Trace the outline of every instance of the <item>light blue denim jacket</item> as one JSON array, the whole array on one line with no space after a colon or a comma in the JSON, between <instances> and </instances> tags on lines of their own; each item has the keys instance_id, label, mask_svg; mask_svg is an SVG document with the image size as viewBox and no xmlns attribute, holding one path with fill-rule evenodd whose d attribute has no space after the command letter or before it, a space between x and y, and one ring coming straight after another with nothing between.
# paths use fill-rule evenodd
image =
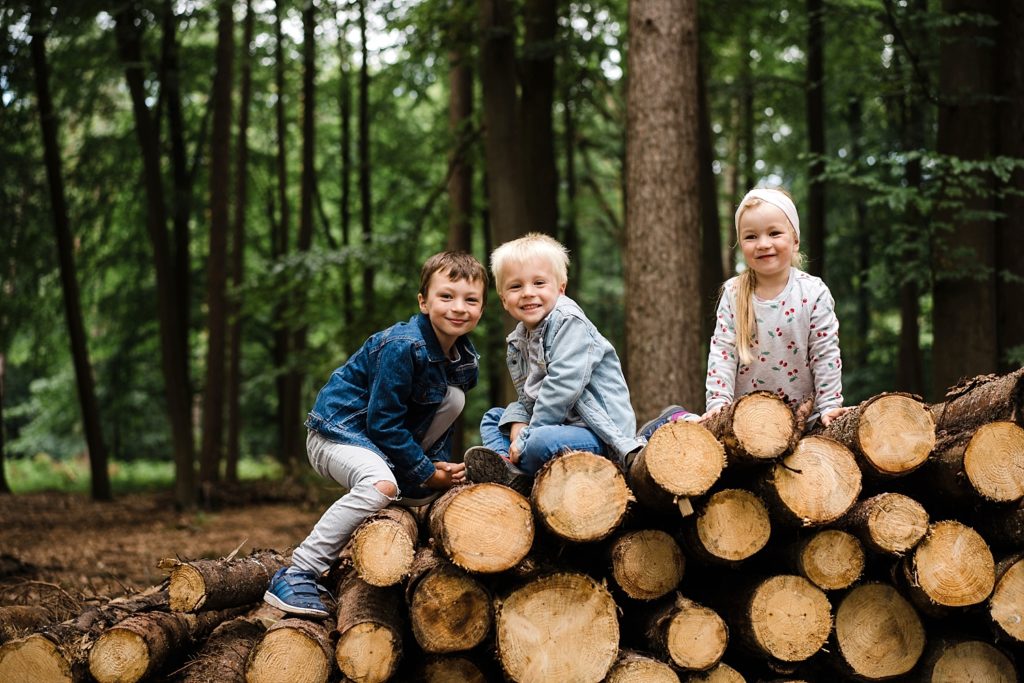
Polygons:
<instances>
[{"instance_id":1,"label":"light blue denim jacket","mask_svg":"<svg viewBox=\"0 0 1024 683\"><path fill-rule=\"evenodd\" d=\"M570 413L574 412L599 439L606 444L620 457L642 446L644 442L636 437L636 420L617 353L609 341L603 337L574 300L562 295L546 318L543 342L545 373L536 401L525 394L524 387L528 372L527 359L514 341L525 337L525 328L521 322L507 338L507 365L519 399L507 407L498 425L506 432L514 422L528 423L520 432L514 447L522 451L533 427L571 424Z\"/></svg>"}]
</instances>

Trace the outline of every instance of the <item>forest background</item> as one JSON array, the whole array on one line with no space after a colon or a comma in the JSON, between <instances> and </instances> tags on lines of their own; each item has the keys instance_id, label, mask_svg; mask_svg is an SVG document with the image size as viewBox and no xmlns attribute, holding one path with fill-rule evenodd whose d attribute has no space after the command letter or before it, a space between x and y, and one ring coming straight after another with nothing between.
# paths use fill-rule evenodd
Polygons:
<instances>
[{"instance_id":1,"label":"forest background","mask_svg":"<svg viewBox=\"0 0 1024 683\"><path fill-rule=\"evenodd\" d=\"M110 498L110 463L146 459L174 462L176 503L191 507L211 485L237 479L241 457L272 455L288 470L304 461L302 419L320 385L369 334L415 313L419 263L440 248L466 248L485 261L491 247L530 230L551 233L572 250L569 292L621 353L640 421L672 402L701 410L707 346L719 287L738 267L731 215L746 188L785 186L800 208L807 270L825 278L838 304L848 405L887 390L911 391L933 401L963 377L1017 368L1024 358L1024 6L996 0L819 0L762 2L674 0L123 0L44 3L0 0L0 491L8 492L7 465L44 454L55 462L88 457L92 497ZM481 384L470 396L455 448L473 444L480 414L508 397L503 338L509 323L492 291L483 322L472 338L482 354Z\"/></svg>"}]
</instances>

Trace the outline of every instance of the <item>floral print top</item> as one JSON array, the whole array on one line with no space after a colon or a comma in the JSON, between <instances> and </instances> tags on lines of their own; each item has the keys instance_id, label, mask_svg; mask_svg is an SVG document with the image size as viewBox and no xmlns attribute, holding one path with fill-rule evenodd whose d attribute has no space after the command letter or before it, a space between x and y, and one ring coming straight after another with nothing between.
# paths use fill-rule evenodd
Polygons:
<instances>
[{"instance_id":1,"label":"floral print top","mask_svg":"<svg viewBox=\"0 0 1024 683\"><path fill-rule=\"evenodd\" d=\"M823 280L792 267L789 280L781 293L770 301L754 297L756 336L752 346L753 362L749 365L741 365L736 348L735 311L736 277L727 280L717 309L715 331L711 338L706 383L706 409L710 410L730 403L737 398L757 390L767 390L781 397L793 408L813 396L814 402L811 419L843 404L838 323L834 310L835 303Z\"/></svg>"}]
</instances>

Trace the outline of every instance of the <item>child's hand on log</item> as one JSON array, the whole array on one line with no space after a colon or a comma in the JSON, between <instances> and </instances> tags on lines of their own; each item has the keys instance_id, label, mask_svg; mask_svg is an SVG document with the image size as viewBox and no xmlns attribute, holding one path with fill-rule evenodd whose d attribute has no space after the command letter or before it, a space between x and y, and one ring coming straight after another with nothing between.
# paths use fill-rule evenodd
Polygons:
<instances>
[{"instance_id":1,"label":"child's hand on log","mask_svg":"<svg viewBox=\"0 0 1024 683\"><path fill-rule=\"evenodd\" d=\"M726 405L721 405L707 411L701 415L698 421L703 424L723 409Z\"/></svg>"},{"instance_id":2,"label":"child's hand on log","mask_svg":"<svg viewBox=\"0 0 1024 683\"><path fill-rule=\"evenodd\" d=\"M851 410L851 407L838 407L825 412L821 415L821 424L826 427L833 421Z\"/></svg>"},{"instance_id":3,"label":"child's hand on log","mask_svg":"<svg viewBox=\"0 0 1024 683\"><path fill-rule=\"evenodd\" d=\"M461 463L435 462L435 473L424 484L431 489L447 489L457 484L465 482L465 465Z\"/></svg>"}]
</instances>

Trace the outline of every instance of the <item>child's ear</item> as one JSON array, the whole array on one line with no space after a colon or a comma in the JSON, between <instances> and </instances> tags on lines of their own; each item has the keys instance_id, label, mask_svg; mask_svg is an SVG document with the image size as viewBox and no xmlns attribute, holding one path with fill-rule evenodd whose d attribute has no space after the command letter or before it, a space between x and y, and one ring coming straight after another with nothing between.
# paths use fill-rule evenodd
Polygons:
<instances>
[{"instance_id":1,"label":"child's ear","mask_svg":"<svg viewBox=\"0 0 1024 683\"><path fill-rule=\"evenodd\" d=\"M418 293L417 296L420 312L427 315L428 311L426 305L426 300L422 293Z\"/></svg>"}]
</instances>

